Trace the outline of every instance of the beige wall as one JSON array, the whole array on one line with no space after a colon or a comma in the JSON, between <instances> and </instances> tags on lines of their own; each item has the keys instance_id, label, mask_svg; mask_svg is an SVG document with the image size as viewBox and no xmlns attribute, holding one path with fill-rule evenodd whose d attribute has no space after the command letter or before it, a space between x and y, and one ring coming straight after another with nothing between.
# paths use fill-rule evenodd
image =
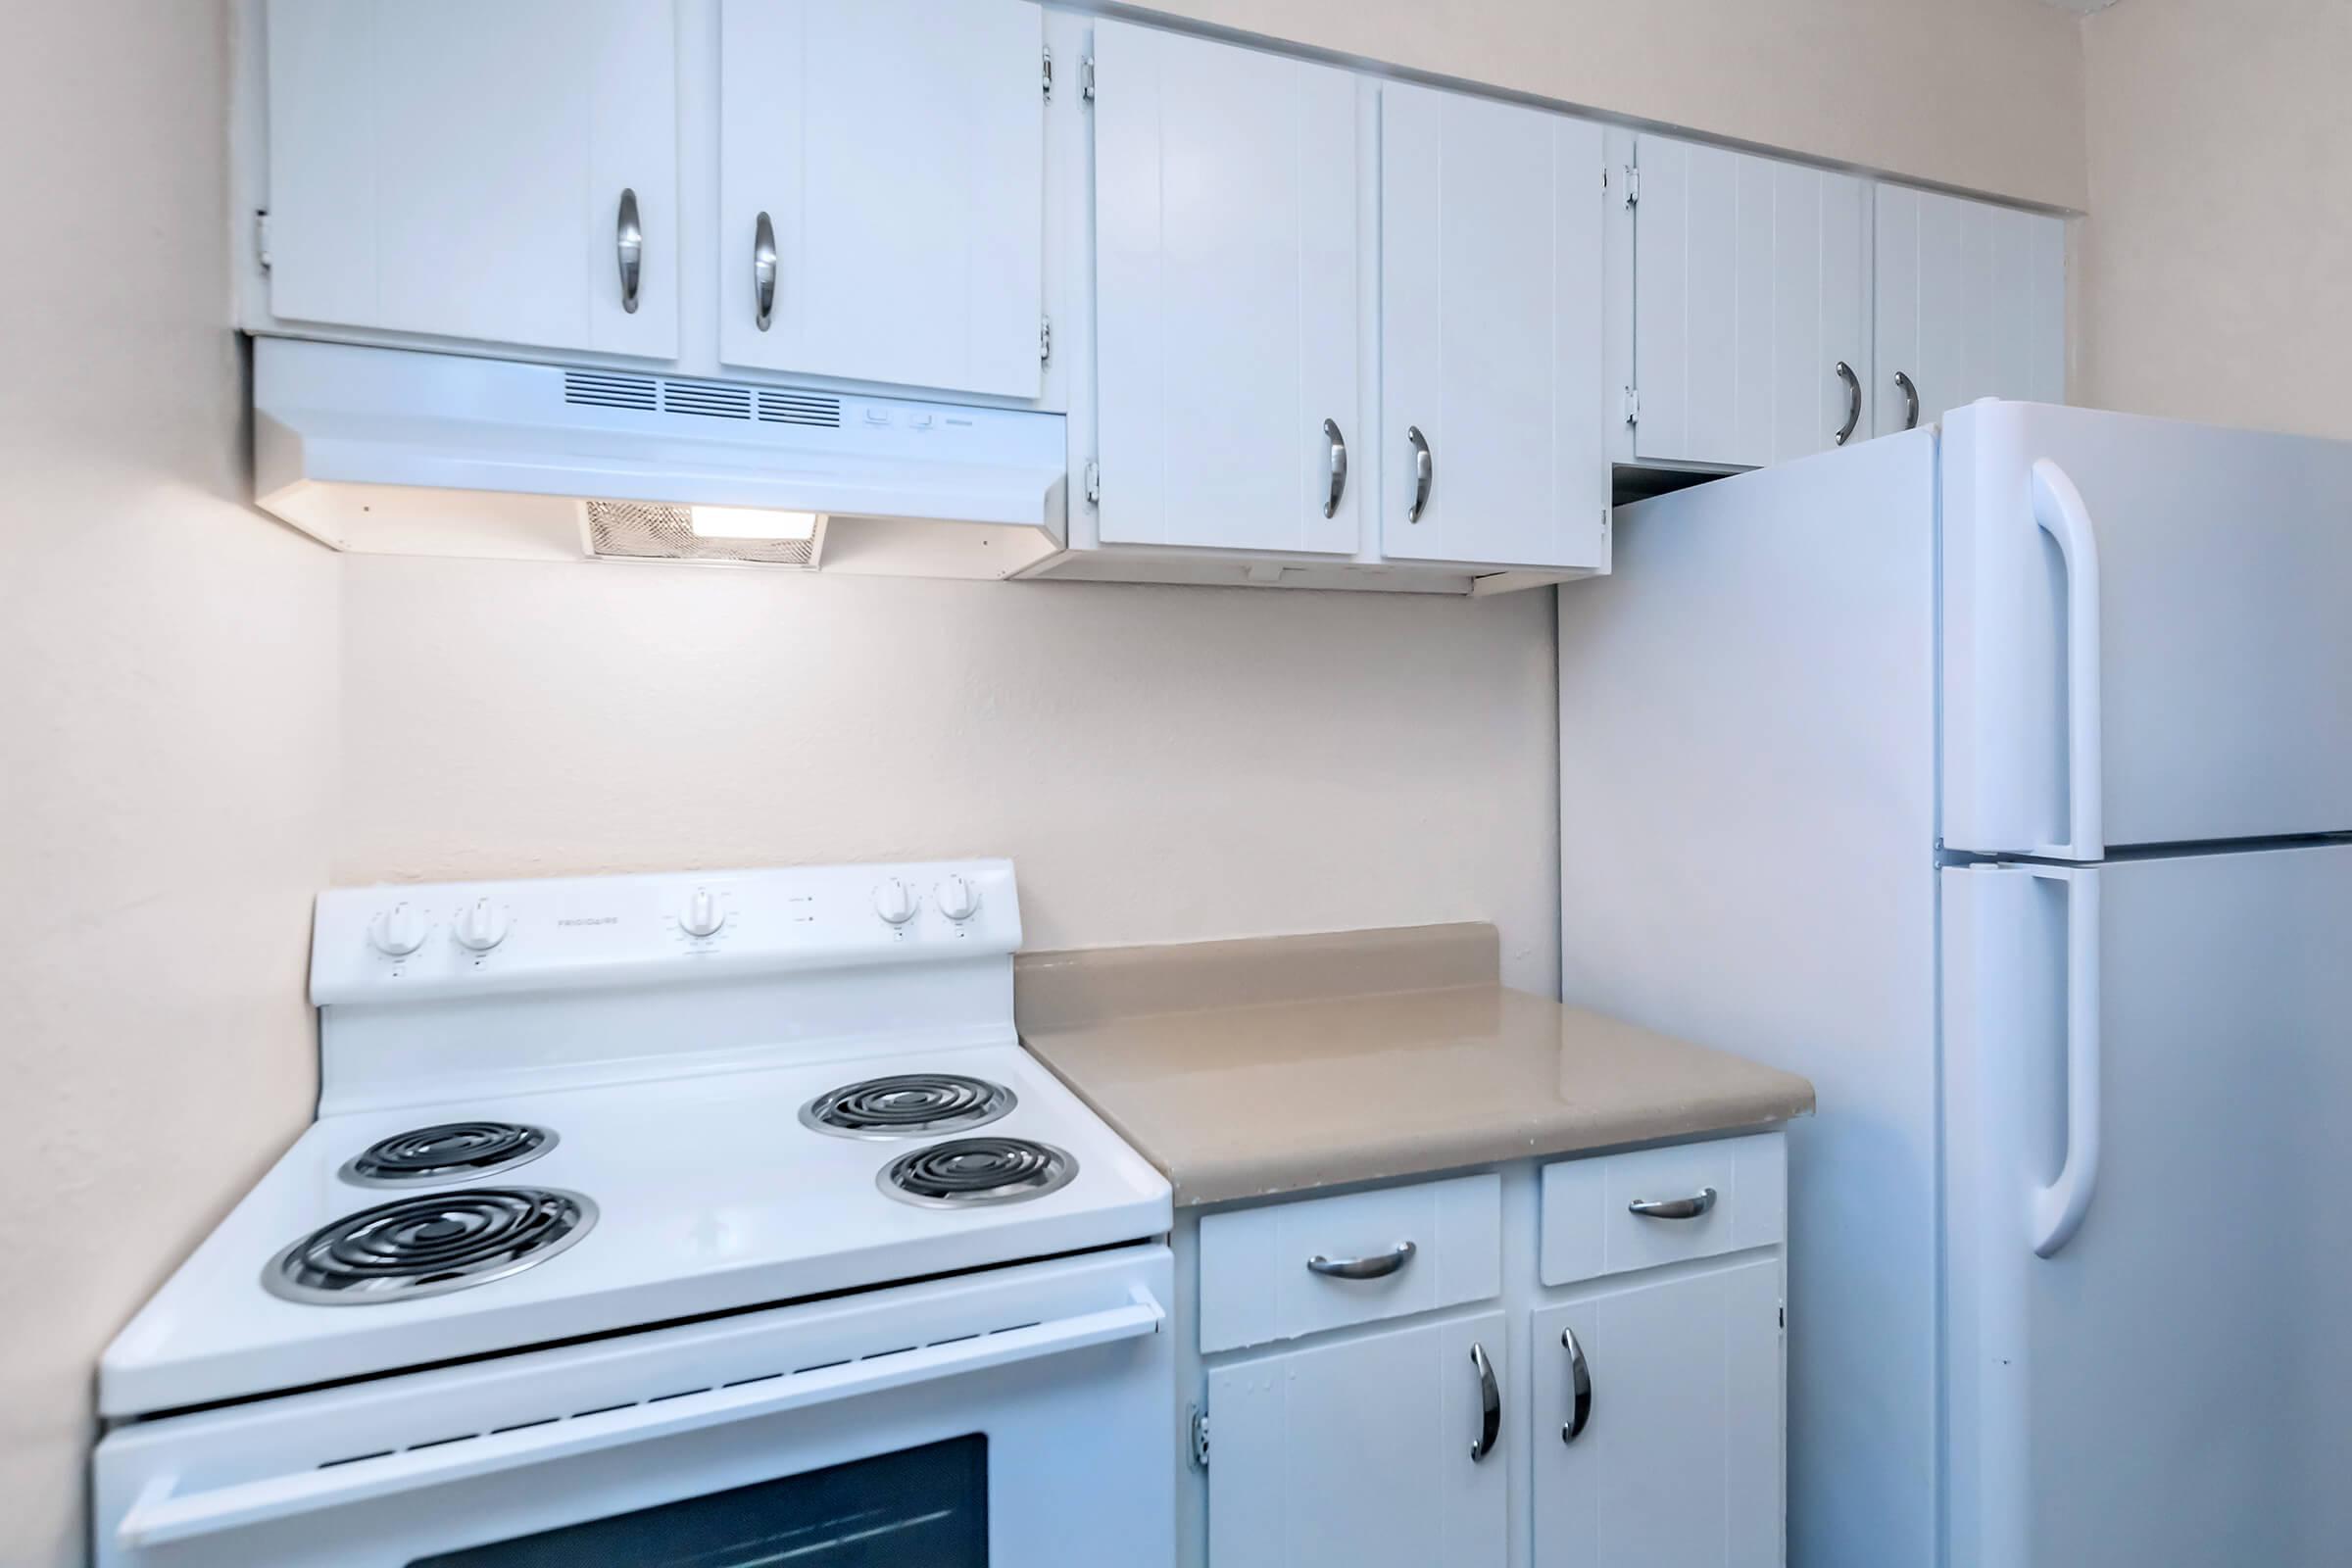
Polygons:
<instances>
[{"instance_id":1,"label":"beige wall","mask_svg":"<svg viewBox=\"0 0 2352 1568\"><path fill-rule=\"evenodd\" d=\"M1550 595L1539 592L1489 601L1364 594L813 578L711 567L460 562L345 559L344 785L336 882L983 855L1016 859L1030 947L1073 947L1467 919L1499 924L1508 978L1540 992L1555 989L1555 757Z\"/></svg>"},{"instance_id":2,"label":"beige wall","mask_svg":"<svg viewBox=\"0 0 2352 1568\"><path fill-rule=\"evenodd\" d=\"M1152 0L1140 10L1252 32L1564 102L2018 200L2081 209L2084 195L2081 40L2076 17L2034 0Z\"/></svg>"},{"instance_id":3,"label":"beige wall","mask_svg":"<svg viewBox=\"0 0 2352 1568\"><path fill-rule=\"evenodd\" d=\"M2079 329L2083 351L2081 402L2215 422L2352 437L2352 102L2341 79L2352 59L2352 7L2343 0L2125 0L2084 22L2088 151L2092 216L2081 225Z\"/></svg>"},{"instance_id":4,"label":"beige wall","mask_svg":"<svg viewBox=\"0 0 2352 1568\"><path fill-rule=\"evenodd\" d=\"M303 994L310 898L329 866L328 783L334 763L336 559L242 506L236 428L243 395L226 305L220 15L195 0L79 0L13 8L0 65L0 208L11 215L0 314L0 1562L15 1568L82 1561L80 1507L95 1354L120 1322L310 1118L315 1046Z\"/></svg>"}]
</instances>

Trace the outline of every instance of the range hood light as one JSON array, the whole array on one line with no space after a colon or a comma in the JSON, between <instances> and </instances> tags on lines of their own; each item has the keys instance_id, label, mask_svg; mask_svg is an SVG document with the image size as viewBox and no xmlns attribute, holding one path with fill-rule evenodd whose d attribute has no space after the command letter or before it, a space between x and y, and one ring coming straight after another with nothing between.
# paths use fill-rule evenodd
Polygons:
<instances>
[{"instance_id":1,"label":"range hood light","mask_svg":"<svg viewBox=\"0 0 2352 1568\"><path fill-rule=\"evenodd\" d=\"M811 512L695 505L688 509L692 532L699 538L745 540L813 540L822 515Z\"/></svg>"}]
</instances>

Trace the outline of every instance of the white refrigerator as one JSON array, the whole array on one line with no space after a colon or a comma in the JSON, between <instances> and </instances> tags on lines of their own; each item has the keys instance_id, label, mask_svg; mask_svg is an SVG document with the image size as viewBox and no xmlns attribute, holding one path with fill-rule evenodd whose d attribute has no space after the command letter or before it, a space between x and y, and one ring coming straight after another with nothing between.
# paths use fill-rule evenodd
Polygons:
<instances>
[{"instance_id":1,"label":"white refrigerator","mask_svg":"<svg viewBox=\"0 0 2352 1568\"><path fill-rule=\"evenodd\" d=\"M1619 508L1614 574L1559 590L1563 992L1567 999L1809 1075L1820 1110L1790 1131L1788 1558L1803 1568L2316 1568L2352 1562L2352 444L2232 431L2074 409L1984 401L1942 424Z\"/></svg>"}]
</instances>

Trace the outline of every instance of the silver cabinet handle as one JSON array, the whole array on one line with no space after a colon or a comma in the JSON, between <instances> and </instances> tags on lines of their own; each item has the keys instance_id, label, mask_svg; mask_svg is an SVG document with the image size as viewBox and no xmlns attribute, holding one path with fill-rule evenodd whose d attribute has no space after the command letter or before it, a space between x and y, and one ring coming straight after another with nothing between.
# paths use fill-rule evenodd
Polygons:
<instances>
[{"instance_id":1,"label":"silver cabinet handle","mask_svg":"<svg viewBox=\"0 0 2352 1568\"><path fill-rule=\"evenodd\" d=\"M1562 1327L1562 1344L1569 1356L1572 1399L1571 1419L1561 1427L1563 1444L1573 1443L1584 1431L1589 1423L1592 1397L1591 1377L1587 1358L1571 1328Z\"/></svg>"},{"instance_id":2,"label":"silver cabinet handle","mask_svg":"<svg viewBox=\"0 0 2352 1568\"><path fill-rule=\"evenodd\" d=\"M1428 442L1417 426L1408 427L1407 440L1414 454L1414 496L1407 513L1407 523L1417 523L1426 509L1434 480L1434 466Z\"/></svg>"},{"instance_id":3,"label":"silver cabinet handle","mask_svg":"<svg viewBox=\"0 0 2352 1568\"><path fill-rule=\"evenodd\" d=\"M1844 421L1834 436L1834 444L1839 446L1846 444L1857 426L1862 408L1862 392L1859 380L1852 368L1846 362L1840 361L1836 364L1836 373L1843 382L1847 391L1848 409Z\"/></svg>"},{"instance_id":4,"label":"silver cabinet handle","mask_svg":"<svg viewBox=\"0 0 2352 1568\"><path fill-rule=\"evenodd\" d=\"M1481 1414L1479 1434L1471 1446L1470 1454L1473 1462L1483 1461L1493 1450L1498 1436L1501 1413L1499 1392L1493 1368L1482 1345L1474 1343L1470 1349L1470 1357L1480 1383Z\"/></svg>"},{"instance_id":5,"label":"silver cabinet handle","mask_svg":"<svg viewBox=\"0 0 2352 1568\"><path fill-rule=\"evenodd\" d=\"M1655 1200L1636 1199L1628 1204L1629 1212L1643 1217L1674 1220L1693 1219L1707 1214L1716 1204L1719 1193L1711 1187L1704 1187L1694 1196L1683 1199Z\"/></svg>"},{"instance_id":6,"label":"silver cabinet handle","mask_svg":"<svg viewBox=\"0 0 2352 1568\"><path fill-rule=\"evenodd\" d=\"M1346 1280L1367 1280L1387 1277L1399 1271L1415 1256L1417 1249L1412 1240L1399 1241L1389 1252L1349 1258L1334 1259L1318 1254L1309 1258L1305 1264L1311 1272L1321 1276Z\"/></svg>"},{"instance_id":7,"label":"silver cabinet handle","mask_svg":"<svg viewBox=\"0 0 2352 1568\"><path fill-rule=\"evenodd\" d=\"M762 210L757 218L754 259L756 320L759 330L767 331L771 323L777 278L777 254L772 223L768 214Z\"/></svg>"},{"instance_id":8,"label":"silver cabinet handle","mask_svg":"<svg viewBox=\"0 0 2352 1568\"><path fill-rule=\"evenodd\" d=\"M1903 429L1908 430L1916 428L1919 420L1920 403L1917 388L1906 372L1897 369L1893 376L1894 382L1906 399L1906 416Z\"/></svg>"},{"instance_id":9,"label":"silver cabinet handle","mask_svg":"<svg viewBox=\"0 0 2352 1568\"><path fill-rule=\"evenodd\" d=\"M616 253L622 308L626 314L635 314L638 309L644 240L637 200L633 188L624 188L620 195L616 217Z\"/></svg>"},{"instance_id":10,"label":"silver cabinet handle","mask_svg":"<svg viewBox=\"0 0 2352 1568\"><path fill-rule=\"evenodd\" d=\"M1322 433L1329 446L1329 488L1322 514L1327 518L1334 516L1344 495L1348 474L1348 459L1345 438L1336 421L1327 418L1323 423Z\"/></svg>"}]
</instances>

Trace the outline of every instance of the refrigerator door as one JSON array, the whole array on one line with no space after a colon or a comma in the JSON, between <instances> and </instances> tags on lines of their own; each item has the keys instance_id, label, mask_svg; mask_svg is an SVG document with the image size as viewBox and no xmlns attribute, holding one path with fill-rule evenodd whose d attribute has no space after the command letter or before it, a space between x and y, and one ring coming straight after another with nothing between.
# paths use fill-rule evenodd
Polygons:
<instances>
[{"instance_id":1,"label":"refrigerator door","mask_svg":"<svg viewBox=\"0 0 2352 1568\"><path fill-rule=\"evenodd\" d=\"M2230 1563L2298 1568L2340 1563L2351 1534L2352 1251L2341 1202L2352 1190L2352 1052L2344 1048L2352 999L2352 846L2339 844L2134 859L2093 867L1988 865L1943 871L1944 1155L1948 1564L2027 1568Z\"/></svg>"},{"instance_id":2,"label":"refrigerator door","mask_svg":"<svg viewBox=\"0 0 2352 1568\"><path fill-rule=\"evenodd\" d=\"M2352 694L2352 443L2230 430L2079 409L1984 401L1950 415L1943 429L1943 843L1950 849L2095 861L2107 847L2195 843L2352 830L2352 726L2339 722Z\"/></svg>"}]
</instances>

